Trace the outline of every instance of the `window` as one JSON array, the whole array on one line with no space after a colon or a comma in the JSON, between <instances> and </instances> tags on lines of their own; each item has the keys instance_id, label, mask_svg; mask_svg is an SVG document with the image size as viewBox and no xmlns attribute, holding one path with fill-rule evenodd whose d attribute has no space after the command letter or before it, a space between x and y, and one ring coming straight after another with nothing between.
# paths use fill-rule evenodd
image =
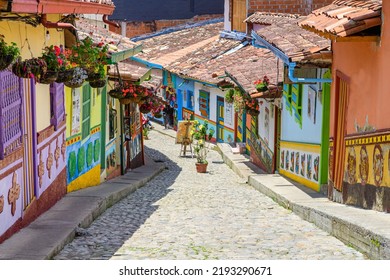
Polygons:
<instances>
[{"instance_id":1,"label":"window","mask_svg":"<svg viewBox=\"0 0 390 280\"><path fill-rule=\"evenodd\" d=\"M291 97L291 103L294 113L294 117L296 122L302 127L302 99L303 85L299 84L294 84L293 86L292 84Z\"/></svg>"},{"instance_id":2,"label":"window","mask_svg":"<svg viewBox=\"0 0 390 280\"><path fill-rule=\"evenodd\" d=\"M90 133L91 105L91 89L89 85L90 84L87 84L83 86L82 98L83 102L82 109L82 139L85 139Z\"/></svg>"},{"instance_id":3,"label":"window","mask_svg":"<svg viewBox=\"0 0 390 280\"><path fill-rule=\"evenodd\" d=\"M202 90L200 90L199 93L199 109L201 116L207 119L209 118L209 97L210 93Z\"/></svg>"},{"instance_id":4,"label":"window","mask_svg":"<svg viewBox=\"0 0 390 280\"><path fill-rule=\"evenodd\" d=\"M191 110L193 110L194 102L194 95L193 91L191 91L187 90L187 105L186 107Z\"/></svg>"},{"instance_id":5,"label":"window","mask_svg":"<svg viewBox=\"0 0 390 280\"><path fill-rule=\"evenodd\" d=\"M64 121L65 117L64 93L64 84L62 83L53 83L50 85L51 111L51 125L53 125L55 130L57 130L60 124Z\"/></svg>"},{"instance_id":6,"label":"window","mask_svg":"<svg viewBox=\"0 0 390 280\"><path fill-rule=\"evenodd\" d=\"M0 115L2 118L0 124L0 160L20 147L22 142L23 106L22 108L23 92L22 80L14 75L9 71L0 71Z\"/></svg>"},{"instance_id":7,"label":"window","mask_svg":"<svg viewBox=\"0 0 390 280\"><path fill-rule=\"evenodd\" d=\"M292 85L290 84L285 84L284 87L283 95L286 102L286 110L288 110L292 115Z\"/></svg>"}]
</instances>

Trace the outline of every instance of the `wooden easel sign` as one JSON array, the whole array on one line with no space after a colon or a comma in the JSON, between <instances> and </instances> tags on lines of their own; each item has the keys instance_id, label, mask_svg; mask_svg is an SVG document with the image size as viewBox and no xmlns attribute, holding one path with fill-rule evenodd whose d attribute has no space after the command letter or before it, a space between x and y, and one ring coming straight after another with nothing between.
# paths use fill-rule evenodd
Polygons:
<instances>
[{"instance_id":1,"label":"wooden easel sign","mask_svg":"<svg viewBox=\"0 0 390 280\"><path fill-rule=\"evenodd\" d=\"M191 156L193 156L192 147L192 139L190 133L194 125L194 121L186 120L184 121L179 121L178 123L178 127L176 137L176 144L181 144L180 156L186 156L187 148L188 147L191 154Z\"/></svg>"}]
</instances>

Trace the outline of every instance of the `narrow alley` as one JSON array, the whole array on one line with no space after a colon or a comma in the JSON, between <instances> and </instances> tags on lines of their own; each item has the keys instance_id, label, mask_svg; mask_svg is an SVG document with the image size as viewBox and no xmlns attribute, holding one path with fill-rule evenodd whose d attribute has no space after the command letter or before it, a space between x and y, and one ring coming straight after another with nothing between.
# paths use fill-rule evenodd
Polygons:
<instances>
[{"instance_id":1,"label":"narrow alley","mask_svg":"<svg viewBox=\"0 0 390 280\"><path fill-rule=\"evenodd\" d=\"M208 157L208 172L204 174L197 173L195 167L195 159L190 157L179 157L180 145L175 144L175 139L159 126L150 132L150 140L145 140L146 152L154 161L163 162L167 169L147 184L109 209L86 229L80 229L75 239L69 244L54 258L59 260L68 259L113 259L117 260L138 259L202 260L209 259L229 260L240 259L277 259L281 260L296 259L304 260L339 259L366 259L363 255L312 224L303 220L290 211L280 206L272 200L249 186L224 163L217 151L211 150Z\"/></svg>"}]
</instances>

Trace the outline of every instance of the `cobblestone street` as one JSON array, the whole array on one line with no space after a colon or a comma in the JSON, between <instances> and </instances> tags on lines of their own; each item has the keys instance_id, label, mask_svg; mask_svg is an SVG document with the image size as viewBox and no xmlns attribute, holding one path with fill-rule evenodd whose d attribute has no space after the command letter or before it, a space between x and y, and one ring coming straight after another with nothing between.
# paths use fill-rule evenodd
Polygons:
<instances>
[{"instance_id":1,"label":"cobblestone street","mask_svg":"<svg viewBox=\"0 0 390 280\"><path fill-rule=\"evenodd\" d=\"M270 199L248 185L227 166L223 162L219 154L215 150L210 151L208 158L208 173L202 174L196 172L194 158L186 157L179 157L180 146L175 144L175 139L152 129L149 140L145 140L146 152L153 160L163 162L167 169L147 184L109 209L86 229L80 229L78 236L57 255L54 259L177 259L181 260L204 259L308 259L312 260L327 259L365 259L363 255L310 223L306 222L290 211L280 206Z\"/></svg>"}]
</instances>

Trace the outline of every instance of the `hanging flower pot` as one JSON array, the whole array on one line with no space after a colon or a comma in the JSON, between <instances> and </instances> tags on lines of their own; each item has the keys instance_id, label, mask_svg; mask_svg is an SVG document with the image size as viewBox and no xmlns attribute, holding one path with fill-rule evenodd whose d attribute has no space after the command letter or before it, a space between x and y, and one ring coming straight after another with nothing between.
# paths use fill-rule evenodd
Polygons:
<instances>
[{"instance_id":1,"label":"hanging flower pot","mask_svg":"<svg viewBox=\"0 0 390 280\"><path fill-rule=\"evenodd\" d=\"M97 79L99 80L89 81L89 85L93 88L100 88L105 86L106 84L106 80L104 79Z\"/></svg>"},{"instance_id":2,"label":"hanging flower pot","mask_svg":"<svg viewBox=\"0 0 390 280\"><path fill-rule=\"evenodd\" d=\"M64 83L70 81L73 77L74 73L74 69L72 67L71 69L63 70L64 71L59 71L58 74L56 81L58 83Z\"/></svg>"},{"instance_id":3,"label":"hanging flower pot","mask_svg":"<svg viewBox=\"0 0 390 280\"><path fill-rule=\"evenodd\" d=\"M44 84L50 84L56 81L58 76L58 72L54 71L47 71L47 72L41 75L37 82Z\"/></svg>"},{"instance_id":4,"label":"hanging flower pot","mask_svg":"<svg viewBox=\"0 0 390 280\"><path fill-rule=\"evenodd\" d=\"M120 104L127 105L125 104L130 104L131 103L131 99L127 98L122 98L120 99L119 100Z\"/></svg>"},{"instance_id":5,"label":"hanging flower pot","mask_svg":"<svg viewBox=\"0 0 390 280\"><path fill-rule=\"evenodd\" d=\"M12 68L12 72L17 76L21 78L31 78L40 79L41 75L45 74L47 70L47 65L45 61L45 60L39 58L35 58L24 60L22 61L20 57L19 57L17 61L13 64Z\"/></svg>"},{"instance_id":6,"label":"hanging flower pot","mask_svg":"<svg viewBox=\"0 0 390 280\"><path fill-rule=\"evenodd\" d=\"M82 86L84 82L87 77L87 74L85 70L79 67L75 67L77 68L74 68L74 71L72 79L64 83L65 86L72 88L77 88Z\"/></svg>"}]
</instances>

